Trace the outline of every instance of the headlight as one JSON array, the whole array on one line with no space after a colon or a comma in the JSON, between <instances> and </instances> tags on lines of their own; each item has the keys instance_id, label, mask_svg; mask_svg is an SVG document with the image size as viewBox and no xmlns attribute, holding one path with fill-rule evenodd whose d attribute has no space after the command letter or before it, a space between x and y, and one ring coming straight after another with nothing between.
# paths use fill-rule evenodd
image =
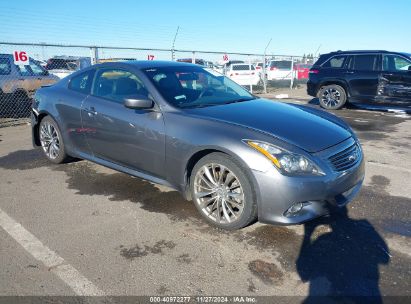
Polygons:
<instances>
[{"instance_id":1,"label":"headlight","mask_svg":"<svg viewBox=\"0 0 411 304\"><path fill-rule=\"evenodd\" d=\"M307 174L316 175L324 175L324 173L311 161L302 155L297 154L289 152L275 146L271 145L267 143L255 141L245 141L247 144L265 156L279 169L281 173L289 175L303 175Z\"/></svg>"}]
</instances>

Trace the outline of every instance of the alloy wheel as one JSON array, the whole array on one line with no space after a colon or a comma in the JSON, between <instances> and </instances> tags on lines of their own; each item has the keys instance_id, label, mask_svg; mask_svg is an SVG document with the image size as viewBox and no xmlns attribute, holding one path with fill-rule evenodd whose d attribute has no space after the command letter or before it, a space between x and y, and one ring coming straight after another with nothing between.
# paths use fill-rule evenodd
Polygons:
<instances>
[{"instance_id":1,"label":"alloy wheel","mask_svg":"<svg viewBox=\"0 0 411 304\"><path fill-rule=\"evenodd\" d=\"M59 156L60 148L60 141L58 133L56 129L51 123L47 122L46 122L41 125L40 130L40 140L43 150L47 156L51 159L55 159Z\"/></svg>"},{"instance_id":2,"label":"alloy wheel","mask_svg":"<svg viewBox=\"0 0 411 304\"><path fill-rule=\"evenodd\" d=\"M201 167L195 176L194 183L194 200L199 206L202 212L210 219L215 222L222 224L227 224L232 223L238 220L243 212L245 200L243 190L239 180L235 174L225 166L215 163L210 163Z\"/></svg>"},{"instance_id":3,"label":"alloy wheel","mask_svg":"<svg viewBox=\"0 0 411 304\"><path fill-rule=\"evenodd\" d=\"M323 93L321 97L323 104L327 107L334 107L338 105L341 101L341 93L337 90L333 88L327 88Z\"/></svg>"}]
</instances>

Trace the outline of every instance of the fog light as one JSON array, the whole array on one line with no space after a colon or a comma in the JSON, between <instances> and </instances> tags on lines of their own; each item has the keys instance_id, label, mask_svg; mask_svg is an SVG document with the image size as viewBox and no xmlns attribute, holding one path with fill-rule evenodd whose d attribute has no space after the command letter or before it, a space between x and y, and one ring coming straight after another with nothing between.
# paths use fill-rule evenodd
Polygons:
<instances>
[{"instance_id":1,"label":"fog light","mask_svg":"<svg viewBox=\"0 0 411 304\"><path fill-rule=\"evenodd\" d=\"M286 216L293 216L295 215L303 209L304 205L304 203L299 202L301 203L296 203L292 205L292 206L288 208L284 214Z\"/></svg>"}]
</instances>

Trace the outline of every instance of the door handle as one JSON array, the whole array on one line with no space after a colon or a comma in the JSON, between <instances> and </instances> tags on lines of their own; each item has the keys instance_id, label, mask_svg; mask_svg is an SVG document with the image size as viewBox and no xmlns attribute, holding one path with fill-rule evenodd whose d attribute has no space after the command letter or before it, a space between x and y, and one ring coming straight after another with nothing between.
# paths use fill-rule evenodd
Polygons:
<instances>
[{"instance_id":1,"label":"door handle","mask_svg":"<svg viewBox=\"0 0 411 304\"><path fill-rule=\"evenodd\" d=\"M94 107L89 107L91 108L86 109L88 108L84 108L84 112L85 110L90 118L91 117L94 116L98 114Z\"/></svg>"},{"instance_id":2,"label":"door handle","mask_svg":"<svg viewBox=\"0 0 411 304\"><path fill-rule=\"evenodd\" d=\"M345 74L354 74L354 71L345 71Z\"/></svg>"}]
</instances>

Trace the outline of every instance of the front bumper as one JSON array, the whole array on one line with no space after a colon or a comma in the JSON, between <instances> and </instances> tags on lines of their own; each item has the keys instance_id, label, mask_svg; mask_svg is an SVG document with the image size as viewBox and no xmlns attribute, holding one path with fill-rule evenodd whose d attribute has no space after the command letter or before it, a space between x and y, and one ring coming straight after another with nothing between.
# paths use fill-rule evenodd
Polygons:
<instances>
[{"instance_id":1,"label":"front bumper","mask_svg":"<svg viewBox=\"0 0 411 304\"><path fill-rule=\"evenodd\" d=\"M360 190L363 182L365 170L364 167L364 158L361 152L361 158L356 165L345 171L341 172L336 172L332 170L330 165L325 176L293 176L295 177L281 175L274 167L270 170L266 172L253 171L254 177L257 183L256 190L258 198L258 213L259 221L264 223L286 225L302 223L327 214L332 210L344 206L353 200ZM330 155L347 144L352 144L352 138L351 141L342 143L327 151L319 153L318 158L326 159ZM303 203L304 206L301 211L293 215L285 215L287 210L295 203Z\"/></svg>"}]
</instances>

